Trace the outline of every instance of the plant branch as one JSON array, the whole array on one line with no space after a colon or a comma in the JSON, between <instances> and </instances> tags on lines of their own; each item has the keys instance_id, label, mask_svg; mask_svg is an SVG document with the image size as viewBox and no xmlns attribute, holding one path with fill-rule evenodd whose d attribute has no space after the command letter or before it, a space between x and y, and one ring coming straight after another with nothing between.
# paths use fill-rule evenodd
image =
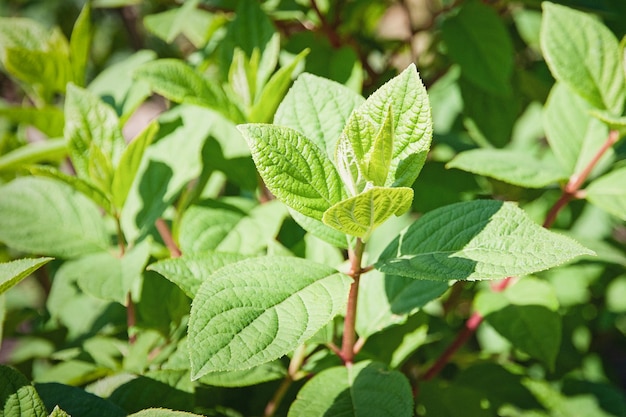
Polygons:
<instances>
[{"instance_id":1,"label":"plant branch","mask_svg":"<svg viewBox=\"0 0 626 417\"><path fill-rule=\"evenodd\" d=\"M356 314L360 276L363 272L361 265L364 248L363 240L357 239L355 248L349 252L350 265L350 270L349 274L353 279L350 289L346 314L344 322L344 328L341 351L341 358L346 365L351 365L354 359L355 352L356 334L355 328L356 322Z\"/></svg>"},{"instance_id":2,"label":"plant branch","mask_svg":"<svg viewBox=\"0 0 626 417\"><path fill-rule=\"evenodd\" d=\"M172 258L181 257L182 253L180 249L176 243L172 235L170 230L165 221L161 218L156 220L155 225L162 239L169 251Z\"/></svg>"},{"instance_id":3,"label":"plant branch","mask_svg":"<svg viewBox=\"0 0 626 417\"><path fill-rule=\"evenodd\" d=\"M587 165L578 173L573 174L564 188L561 196L548 212L542 226L549 229L553 224L561 210L573 199L578 198L581 194L581 188L594 168L607 151L619 140L619 133L615 130L611 130L606 141L591 159ZM474 312L467 321L463 329L449 346L428 370L422 376L421 380L430 380L438 374L460 348L474 333L484 318L478 312ZM514 283L514 277L508 277L503 280L492 285L492 291L497 292L503 291Z\"/></svg>"},{"instance_id":4,"label":"plant branch","mask_svg":"<svg viewBox=\"0 0 626 417\"><path fill-rule=\"evenodd\" d=\"M340 47L342 43L341 39L339 35L336 31L329 23L324 14L320 10L316 0L310 0L310 3L313 10L318 17L320 21L321 28L328 38L332 46L336 48Z\"/></svg>"},{"instance_id":5,"label":"plant branch","mask_svg":"<svg viewBox=\"0 0 626 417\"><path fill-rule=\"evenodd\" d=\"M421 378L423 380L429 380L436 376L444 367L448 363L451 358L467 341L474 333L484 318L478 312L474 312L471 317L467 320L463 329L443 353Z\"/></svg>"}]
</instances>

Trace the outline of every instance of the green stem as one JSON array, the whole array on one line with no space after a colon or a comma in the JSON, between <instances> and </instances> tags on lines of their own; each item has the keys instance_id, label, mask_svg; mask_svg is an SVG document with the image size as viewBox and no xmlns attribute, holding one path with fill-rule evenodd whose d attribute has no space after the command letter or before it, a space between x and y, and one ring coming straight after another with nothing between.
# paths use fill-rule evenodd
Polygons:
<instances>
[{"instance_id":1,"label":"green stem","mask_svg":"<svg viewBox=\"0 0 626 417\"><path fill-rule=\"evenodd\" d=\"M302 344L295 350L289 365L287 374L276 391L271 399L266 406L263 416L266 417L272 417L275 413L292 383L296 380L301 367L306 357L306 345Z\"/></svg>"},{"instance_id":2,"label":"green stem","mask_svg":"<svg viewBox=\"0 0 626 417\"><path fill-rule=\"evenodd\" d=\"M360 277L363 272L361 265L364 248L364 245L361 239L357 239L355 248L349 252L349 257L351 266L349 274L353 279L350 289L345 319L344 322L344 328L341 351L341 358L346 366L353 363L355 353L356 333L355 329L356 321L356 313L358 297L359 283Z\"/></svg>"}]
</instances>

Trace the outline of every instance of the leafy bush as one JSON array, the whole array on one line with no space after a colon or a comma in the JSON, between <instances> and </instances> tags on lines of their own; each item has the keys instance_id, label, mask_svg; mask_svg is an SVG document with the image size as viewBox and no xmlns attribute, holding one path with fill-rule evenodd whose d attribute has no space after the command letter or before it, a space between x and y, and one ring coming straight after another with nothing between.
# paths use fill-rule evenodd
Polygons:
<instances>
[{"instance_id":1,"label":"leafy bush","mask_svg":"<svg viewBox=\"0 0 626 417\"><path fill-rule=\"evenodd\" d=\"M626 416L626 273L626 168L624 164L626 53L616 37L625 32L622 3L577 2L586 12L555 3L454 1L406 2L370 1L187 1L179 5L165 1L95 0L91 3L28 2L1 6L0 49L3 95L0 111L0 243L0 319L3 323L0 356L0 416L412 416L459 417Z\"/></svg>"}]
</instances>

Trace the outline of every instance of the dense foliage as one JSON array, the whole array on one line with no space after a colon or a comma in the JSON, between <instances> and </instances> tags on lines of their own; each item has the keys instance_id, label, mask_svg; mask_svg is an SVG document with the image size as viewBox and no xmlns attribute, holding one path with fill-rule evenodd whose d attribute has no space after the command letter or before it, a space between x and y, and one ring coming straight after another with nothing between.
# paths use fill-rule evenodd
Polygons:
<instances>
[{"instance_id":1,"label":"dense foliage","mask_svg":"<svg viewBox=\"0 0 626 417\"><path fill-rule=\"evenodd\" d=\"M328 0L156 0L12 1L0 7L0 416L365 416L496 417L626 416L626 157L624 104L626 91L626 5L622 1Z\"/></svg>"}]
</instances>

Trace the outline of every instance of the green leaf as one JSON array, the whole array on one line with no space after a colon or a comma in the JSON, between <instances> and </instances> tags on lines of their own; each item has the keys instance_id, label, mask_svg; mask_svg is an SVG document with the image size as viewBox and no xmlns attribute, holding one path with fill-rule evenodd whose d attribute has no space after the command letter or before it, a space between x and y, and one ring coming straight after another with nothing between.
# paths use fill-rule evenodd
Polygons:
<instances>
[{"instance_id":1,"label":"green leaf","mask_svg":"<svg viewBox=\"0 0 626 417\"><path fill-rule=\"evenodd\" d=\"M270 123L272 120L288 88L292 81L292 75L296 68L300 63L308 54L310 50L306 49L300 53L287 65L280 68L269 80L263 87L256 101L250 110L248 118L250 122L257 123Z\"/></svg>"},{"instance_id":2,"label":"green leaf","mask_svg":"<svg viewBox=\"0 0 626 417\"><path fill-rule=\"evenodd\" d=\"M248 370L238 371L208 373L198 380L203 384L219 387L242 387L255 385L284 378L288 372L279 360L263 364Z\"/></svg>"},{"instance_id":3,"label":"green leaf","mask_svg":"<svg viewBox=\"0 0 626 417\"><path fill-rule=\"evenodd\" d=\"M53 410L48 417L71 417L68 413L59 408L58 404L57 406L54 407Z\"/></svg>"},{"instance_id":4,"label":"green leaf","mask_svg":"<svg viewBox=\"0 0 626 417\"><path fill-rule=\"evenodd\" d=\"M13 170L21 168L28 164L53 159L57 159L66 154L66 141L63 139L53 139L43 142L34 143L26 145L0 156L0 171L7 170Z\"/></svg>"},{"instance_id":5,"label":"green leaf","mask_svg":"<svg viewBox=\"0 0 626 417\"><path fill-rule=\"evenodd\" d=\"M275 124L291 128L298 131L308 138L327 154L329 158L334 159L336 144L352 112L364 102L364 98L350 89L336 82L310 74L304 73L298 77L277 109L274 120Z\"/></svg>"},{"instance_id":6,"label":"green leaf","mask_svg":"<svg viewBox=\"0 0 626 417\"><path fill-rule=\"evenodd\" d=\"M546 230L535 223L514 203L482 200L450 205L427 213L407 229L387 247L381 255L376 267L386 273L414 278L446 281L454 279L467 280L499 279L504 277L526 275L562 264L578 256L594 253L571 239Z\"/></svg>"},{"instance_id":7,"label":"green leaf","mask_svg":"<svg viewBox=\"0 0 626 417\"><path fill-rule=\"evenodd\" d=\"M229 70L228 79L229 85L243 102L244 108L249 108L252 104L255 98L257 87L257 79L260 54L259 50L255 49L249 59L241 49L236 48L233 57Z\"/></svg>"},{"instance_id":8,"label":"green leaf","mask_svg":"<svg viewBox=\"0 0 626 417\"><path fill-rule=\"evenodd\" d=\"M93 28L91 22L91 5L88 1L84 6L75 23L70 39L70 57L71 67L73 75L72 79L77 85L81 86L85 85L86 68L91 48L91 43L93 36Z\"/></svg>"},{"instance_id":9,"label":"green leaf","mask_svg":"<svg viewBox=\"0 0 626 417\"><path fill-rule=\"evenodd\" d=\"M416 179L424 164L432 140L432 122L427 92L413 63L400 74L389 81L373 93L357 110L362 115L370 119L374 124L376 131L380 130L384 124L390 109L393 117L393 154L386 186L403 187L410 187Z\"/></svg>"},{"instance_id":10,"label":"green leaf","mask_svg":"<svg viewBox=\"0 0 626 417\"><path fill-rule=\"evenodd\" d=\"M179 59L161 59L144 64L134 71L134 77L149 84L153 91L174 102L194 104L206 107L219 112L235 122L243 122L244 118L240 111L226 97L224 93L219 87L211 85L196 71Z\"/></svg>"},{"instance_id":11,"label":"green leaf","mask_svg":"<svg viewBox=\"0 0 626 417\"><path fill-rule=\"evenodd\" d=\"M124 205L121 217L122 229L128 241L133 242L154 227L154 222L162 215L164 210L171 204L183 187L200 175L202 168L201 150L204 142L213 129L211 122L216 115L211 111L201 107L186 105L180 105L160 116L159 120L160 128L153 144L147 148Z\"/></svg>"},{"instance_id":12,"label":"green leaf","mask_svg":"<svg viewBox=\"0 0 626 417\"><path fill-rule=\"evenodd\" d=\"M99 188L90 182L74 176L70 175L50 166L42 165L38 166L30 166L29 169L33 175L51 178L63 182L90 199L109 214L114 215L115 211L108 196Z\"/></svg>"},{"instance_id":13,"label":"green leaf","mask_svg":"<svg viewBox=\"0 0 626 417\"><path fill-rule=\"evenodd\" d=\"M256 124L247 124L237 126L249 144L255 164L266 185L274 195L290 207L309 217L321 220L324 212L334 204L342 200L342 187L340 178L333 164L323 152L312 142L296 130L272 125Z\"/></svg>"},{"instance_id":14,"label":"green leaf","mask_svg":"<svg viewBox=\"0 0 626 417\"><path fill-rule=\"evenodd\" d=\"M0 18L0 58L4 64L6 57L6 48L19 48L31 50L45 50L47 41L50 37L49 30L42 24L32 19L12 16L10 17L4 17Z\"/></svg>"},{"instance_id":15,"label":"green leaf","mask_svg":"<svg viewBox=\"0 0 626 417\"><path fill-rule=\"evenodd\" d=\"M342 201L332 206L325 212L322 221L327 225L347 234L367 240L373 231L377 227L393 215L399 216L410 209L413 197L413 189L406 187L397 188L373 187L358 195Z\"/></svg>"},{"instance_id":16,"label":"green leaf","mask_svg":"<svg viewBox=\"0 0 626 417\"><path fill-rule=\"evenodd\" d=\"M119 126L119 121L114 110L90 92L74 85L70 84L67 89L67 95L65 103L65 114L66 122L64 134L68 142L68 150L78 177L85 179L91 179L89 167L95 163L93 153L95 148L99 151L98 155L104 158L110 166L116 166L126 145ZM113 173L108 171L107 176L111 177Z\"/></svg>"},{"instance_id":17,"label":"green leaf","mask_svg":"<svg viewBox=\"0 0 626 417\"><path fill-rule=\"evenodd\" d=\"M350 367L335 367L322 371L306 383L289 409L288 417L306 416L310 417L335 416L353 416L357 417L380 416L408 417L413 416L413 397L409 383L405 376L399 372L389 370L384 364L366 361L357 363Z\"/></svg>"},{"instance_id":18,"label":"green leaf","mask_svg":"<svg viewBox=\"0 0 626 417\"><path fill-rule=\"evenodd\" d=\"M321 221L304 215L292 209L288 209L291 216L304 230L327 242L336 247L346 249L350 246L346 235L339 231L326 225Z\"/></svg>"},{"instance_id":19,"label":"green leaf","mask_svg":"<svg viewBox=\"0 0 626 417\"><path fill-rule=\"evenodd\" d=\"M59 108L51 106L46 106L41 108L12 106L10 107L0 107L0 115L14 122L30 125L35 127L50 138L59 137L63 135L64 117L63 113ZM39 143L32 145L39 146L43 145Z\"/></svg>"},{"instance_id":20,"label":"green leaf","mask_svg":"<svg viewBox=\"0 0 626 417\"><path fill-rule=\"evenodd\" d=\"M448 282L442 282L422 280L415 280L408 277L385 275L375 270L367 273L366 277L359 283L359 297L357 315L357 332L360 337L368 338L372 335L390 326L404 323L409 315L413 314L426 304L442 295L449 287Z\"/></svg>"},{"instance_id":21,"label":"green leaf","mask_svg":"<svg viewBox=\"0 0 626 417\"><path fill-rule=\"evenodd\" d=\"M144 20L144 24L147 30L159 37L168 43L173 43L180 34L184 35L196 48L201 49L209 40L216 29L223 25L225 19L218 14L214 14L198 8L198 0L184 2L181 6L161 13L145 16Z\"/></svg>"},{"instance_id":22,"label":"green leaf","mask_svg":"<svg viewBox=\"0 0 626 417\"><path fill-rule=\"evenodd\" d=\"M59 406L71 416L92 417L124 417L128 414L124 410L107 400L99 397L80 388L52 382L36 384L35 387L45 405L49 409Z\"/></svg>"},{"instance_id":23,"label":"green leaf","mask_svg":"<svg viewBox=\"0 0 626 417\"><path fill-rule=\"evenodd\" d=\"M42 178L22 177L0 187L0 240L9 246L22 251L66 258L74 257L108 248L109 244L109 237L99 210L91 202L62 183Z\"/></svg>"},{"instance_id":24,"label":"green leaf","mask_svg":"<svg viewBox=\"0 0 626 417\"><path fill-rule=\"evenodd\" d=\"M17 416L42 417L47 417L48 414L44 405L35 389L25 377L17 371L7 366L0 364L0 416L4 417Z\"/></svg>"},{"instance_id":25,"label":"green leaf","mask_svg":"<svg viewBox=\"0 0 626 417\"><path fill-rule=\"evenodd\" d=\"M17 48L7 48L5 51L5 67L8 72L20 80L28 84L39 85L43 87L45 91L54 92L64 92L67 84L72 80L72 71L66 54L58 51L46 51L32 50Z\"/></svg>"},{"instance_id":26,"label":"green leaf","mask_svg":"<svg viewBox=\"0 0 626 417\"><path fill-rule=\"evenodd\" d=\"M233 253L209 252L201 252L199 253L184 254L180 257L163 260L149 265L148 270L152 270L157 272L181 288L191 299L195 298L198 290L204 281L216 271L226 265L246 259L244 255Z\"/></svg>"},{"instance_id":27,"label":"green leaf","mask_svg":"<svg viewBox=\"0 0 626 417\"><path fill-rule=\"evenodd\" d=\"M537 305L509 305L485 317L486 321L499 333L507 339L517 348L523 351L532 357L541 360L553 371L561 342L561 318L559 314L543 306Z\"/></svg>"},{"instance_id":28,"label":"green leaf","mask_svg":"<svg viewBox=\"0 0 626 417\"><path fill-rule=\"evenodd\" d=\"M599 178L592 181L585 191L585 198L593 204L614 215L623 220L626 220L626 189L624 185L626 182L626 168L619 168Z\"/></svg>"},{"instance_id":29,"label":"green leaf","mask_svg":"<svg viewBox=\"0 0 626 417\"><path fill-rule=\"evenodd\" d=\"M130 413L142 411L150 407L166 407L181 410L191 410L194 406L194 398L192 394L162 380L169 372L174 377L180 379L185 377L188 381L189 375L180 375L180 372L168 370L158 371L161 375L150 373L145 376L141 375L134 379L118 387L108 399Z\"/></svg>"},{"instance_id":30,"label":"green leaf","mask_svg":"<svg viewBox=\"0 0 626 417\"><path fill-rule=\"evenodd\" d=\"M148 240L144 240L142 243L130 249L120 258L107 252L97 253L85 256L72 262L70 266L74 269L69 273L78 275L77 283L83 291L99 299L117 302L126 306L128 292L137 287L137 282L141 279L142 273L148 260L150 245Z\"/></svg>"},{"instance_id":31,"label":"green leaf","mask_svg":"<svg viewBox=\"0 0 626 417\"><path fill-rule=\"evenodd\" d=\"M181 220L179 234L179 244L184 253L202 252L212 250L245 254L257 254L266 248L269 242L275 238L283 221L287 214L284 205L278 201L274 201L255 206L248 210L243 211L235 206L219 201L207 200L188 208ZM233 203L244 201L248 204L247 200L230 200Z\"/></svg>"},{"instance_id":32,"label":"green leaf","mask_svg":"<svg viewBox=\"0 0 626 417\"><path fill-rule=\"evenodd\" d=\"M276 359L288 353L311 337L337 315L345 306L350 285L352 280L332 268L303 259L287 257L265 257L246 260L220 268L203 283L193 301L189 325L189 338L192 378L196 379L210 372L244 370Z\"/></svg>"},{"instance_id":33,"label":"green leaf","mask_svg":"<svg viewBox=\"0 0 626 417\"><path fill-rule=\"evenodd\" d=\"M228 69L233 59L234 52L237 48L243 51L250 58L256 48L261 54L258 83L263 85L275 68L278 56L279 38L271 20L262 9L258 3L237 3L237 8L235 12L235 18L228 24L226 33L221 41L217 52L220 62L220 67L223 71L223 75L225 79Z\"/></svg>"},{"instance_id":34,"label":"green leaf","mask_svg":"<svg viewBox=\"0 0 626 417\"><path fill-rule=\"evenodd\" d=\"M501 19L493 8L478 2L467 2L461 7L457 14L445 20L442 26L442 37L446 45L448 55L460 65L463 77L467 79L484 90L493 94L500 95L505 94L510 91L510 80L513 70L513 45L509 34Z\"/></svg>"},{"instance_id":35,"label":"green leaf","mask_svg":"<svg viewBox=\"0 0 626 417\"><path fill-rule=\"evenodd\" d=\"M481 89L461 78L460 87L463 103L464 123L468 132L474 141L482 146L490 146L503 147L511 141L514 126L520 115L522 109L521 92L512 91L504 95L498 95Z\"/></svg>"},{"instance_id":36,"label":"green leaf","mask_svg":"<svg viewBox=\"0 0 626 417\"><path fill-rule=\"evenodd\" d=\"M153 121L136 136L127 147L122 154L119 163L113 172L113 176L111 188L112 196L112 204L119 209L123 207L142 160L145 151L152 142L159 128L158 122Z\"/></svg>"},{"instance_id":37,"label":"green leaf","mask_svg":"<svg viewBox=\"0 0 626 417\"><path fill-rule=\"evenodd\" d=\"M97 75L95 79L89 83L88 89L93 93L103 98L110 105L114 108L121 119L121 123L125 122L139 105L151 94L151 89L148 83L140 80L133 79L133 74L136 69L147 62L154 60L156 57L156 52L149 50L141 50L131 55L126 58L107 67Z\"/></svg>"},{"instance_id":38,"label":"green leaf","mask_svg":"<svg viewBox=\"0 0 626 417\"><path fill-rule=\"evenodd\" d=\"M496 179L511 184L529 188L541 188L557 183L562 180L566 180L568 176L560 167L542 161L524 151L499 149L476 149L459 153L454 159L447 164L445 168L455 168Z\"/></svg>"},{"instance_id":39,"label":"green leaf","mask_svg":"<svg viewBox=\"0 0 626 417\"><path fill-rule=\"evenodd\" d=\"M556 83L549 95L545 107L543 120L547 139L554 154L568 175L580 172L590 161L606 140L608 133L607 127L601 122L590 116L591 105L573 93L563 83ZM612 151L608 151L601 164L602 165L611 157Z\"/></svg>"},{"instance_id":40,"label":"green leaf","mask_svg":"<svg viewBox=\"0 0 626 417\"><path fill-rule=\"evenodd\" d=\"M616 114L621 114L625 99L624 80L620 62L618 41L611 31L599 21L590 15L567 7L548 2L543 2L543 18L541 28L541 45L545 60L555 78L565 84L595 107L608 109ZM595 52L589 53L591 46Z\"/></svg>"},{"instance_id":41,"label":"green leaf","mask_svg":"<svg viewBox=\"0 0 626 417\"><path fill-rule=\"evenodd\" d=\"M0 263L0 295L15 285L35 271L53 259L54 258L50 258L41 257L39 258L14 260L10 262Z\"/></svg>"},{"instance_id":42,"label":"green leaf","mask_svg":"<svg viewBox=\"0 0 626 417\"><path fill-rule=\"evenodd\" d=\"M168 409L160 408L148 408L150 409L145 409L133 414L129 414L128 417L202 417L201 415L180 411L176 411Z\"/></svg>"}]
</instances>

